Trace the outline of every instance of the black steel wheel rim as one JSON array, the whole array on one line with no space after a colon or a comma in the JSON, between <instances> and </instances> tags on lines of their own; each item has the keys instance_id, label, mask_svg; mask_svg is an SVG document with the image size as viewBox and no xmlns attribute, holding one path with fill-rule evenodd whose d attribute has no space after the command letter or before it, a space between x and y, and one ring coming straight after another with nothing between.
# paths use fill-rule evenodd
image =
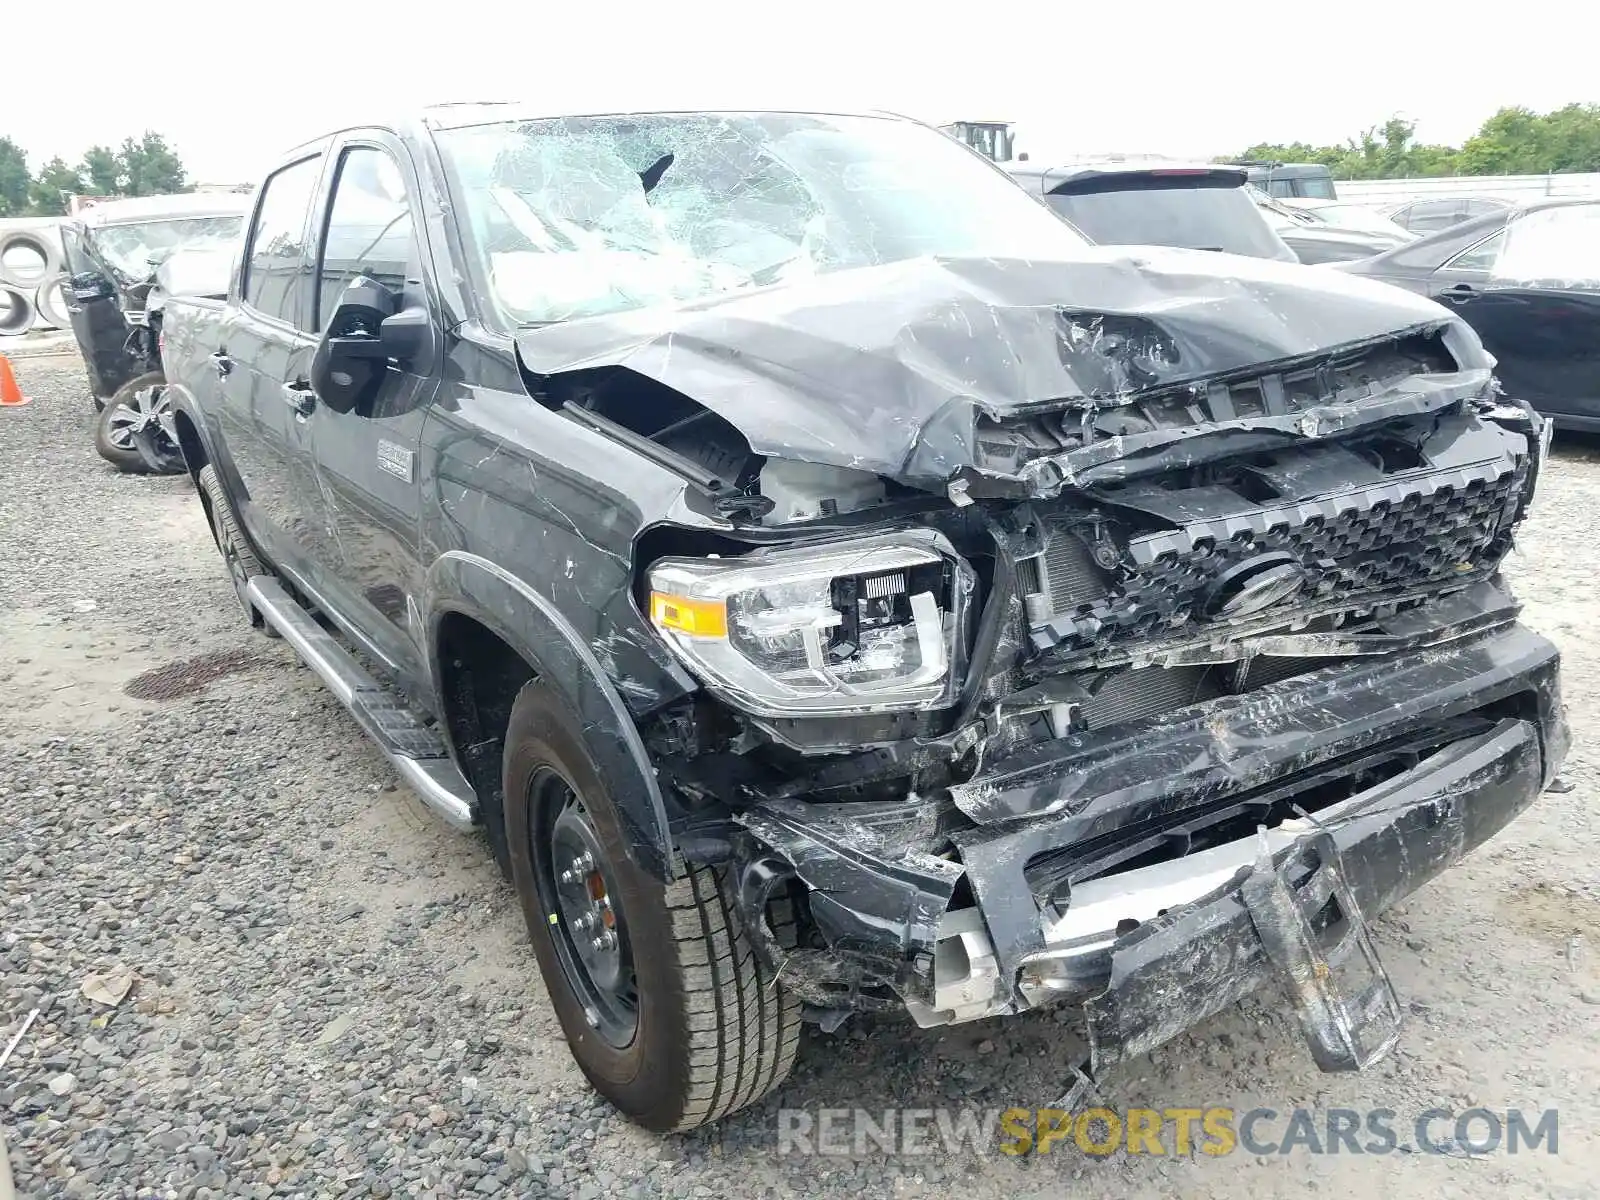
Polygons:
<instances>
[{"instance_id":1,"label":"black steel wheel rim","mask_svg":"<svg viewBox=\"0 0 1600 1200\"><path fill-rule=\"evenodd\" d=\"M590 1027L609 1045L620 1050L633 1043L638 1027L638 999L631 944L612 869L586 807L573 788L552 769L542 768L530 782L529 848L542 910L563 971Z\"/></svg>"}]
</instances>

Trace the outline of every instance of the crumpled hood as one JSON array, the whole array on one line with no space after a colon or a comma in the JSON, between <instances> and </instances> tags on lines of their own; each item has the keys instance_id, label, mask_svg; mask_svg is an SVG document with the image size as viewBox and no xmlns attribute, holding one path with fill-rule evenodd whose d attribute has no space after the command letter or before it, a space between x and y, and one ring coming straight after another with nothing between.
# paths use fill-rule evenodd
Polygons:
<instances>
[{"instance_id":1,"label":"crumpled hood","mask_svg":"<svg viewBox=\"0 0 1600 1200\"><path fill-rule=\"evenodd\" d=\"M1426 325L1458 325L1457 352L1482 357L1461 367L1489 366L1476 337L1443 307L1397 288L1325 270L1207 252L1142 248L1088 248L1074 261L927 258L847 271L671 308L655 307L524 330L515 338L524 367L538 377L605 367L622 367L678 390L733 423L759 454L871 471L919 487L938 487L970 464L976 418L1073 405L1124 403L1139 392L1314 353Z\"/></svg>"}]
</instances>

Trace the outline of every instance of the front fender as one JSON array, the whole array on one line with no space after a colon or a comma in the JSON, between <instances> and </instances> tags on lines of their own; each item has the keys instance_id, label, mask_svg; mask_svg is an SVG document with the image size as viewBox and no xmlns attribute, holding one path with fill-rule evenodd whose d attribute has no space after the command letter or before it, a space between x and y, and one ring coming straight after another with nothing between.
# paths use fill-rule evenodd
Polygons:
<instances>
[{"instance_id":1,"label":"front fender","mask_svg":"<svg viewBox=\"0 0 1600 1200\"><path fill-rule=\"evenodd\" d=\"M448 551L438 558L428 572L425 591L429 621L429 667L433 680L441 679L439 626L445 616L455 612L477 621L518 652L542 680L558 691L581 719L590 747L623 825L630 856L638 867L665 881L673 879L677 871L666 807L647 752L627 706L590 648L563 615L547 600L513 575L488 560L462 551Z\"/></svg>"}]
</instances>

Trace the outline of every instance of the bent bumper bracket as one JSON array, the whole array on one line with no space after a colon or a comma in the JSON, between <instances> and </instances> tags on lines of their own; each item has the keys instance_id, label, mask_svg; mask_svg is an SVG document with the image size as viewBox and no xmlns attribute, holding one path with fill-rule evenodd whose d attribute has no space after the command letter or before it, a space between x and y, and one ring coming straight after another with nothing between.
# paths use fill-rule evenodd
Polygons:
<instances>
[{"instance_id":1,"label":"bent bumper bracket","mask_svg":"<svg viewBox=\"0 0 1600 1200\"><path fill-rule=\"evenodd\" d=\"M1400 1033L1402 1010L1367 924L1346 879L1338 847L1330 833L1322 830L1305 838L1277 864L1263 832L1258 858L1240 890L1247 910L1269 958L1289 984L1304 1033L1318 1067L1327 1073L1362 1070L1391 1051ZM1290 874L1304 871L1310 859L1316 863L1298 887L1290 882ZM1341 976L1354 982L1349 988L1340 988Z\"/></svg>"}]
</instances>

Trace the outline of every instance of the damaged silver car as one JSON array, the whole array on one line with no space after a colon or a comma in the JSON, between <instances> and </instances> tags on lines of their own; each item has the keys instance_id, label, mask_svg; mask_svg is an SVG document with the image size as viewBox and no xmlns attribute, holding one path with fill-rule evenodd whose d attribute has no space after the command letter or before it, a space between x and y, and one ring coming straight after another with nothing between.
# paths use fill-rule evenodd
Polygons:
<instances>
[{"instance_id":1,"label":"damaged silver car","mask_svg":"<svg viewBox=\"0 0 1600 1200\"><path fill-rule=\"evenodd\" d=\"M1567 749L1555 647L1523 627L1499 570L1534 492L1549 425L1498 386L1478 337L1444 308L1399 290L1296 265L1165 248L1093 248L989 164L934 130L901 119L782 113L545 116L506 106L448 106L391 126L339 131L288 154L259 187L245 252L226 302L173 299L163 349L181 443L242 604L317 670L422 797L456 825L482 824L521 897L548 991L580 1067L607 1099L651 1129L688 1129L756 1101L788 1074L803 1019L831 1029L856 1012L898 1010L931 1027L1066 1003L1082 1007L1096 1070L1144 1052L1264 984L1281 989L1326 1070L1363 1068L1399 1037L1401 1009L1368 931L1371 918L1502 829L1553 779Z\"/></svg>"}]
</instances>

